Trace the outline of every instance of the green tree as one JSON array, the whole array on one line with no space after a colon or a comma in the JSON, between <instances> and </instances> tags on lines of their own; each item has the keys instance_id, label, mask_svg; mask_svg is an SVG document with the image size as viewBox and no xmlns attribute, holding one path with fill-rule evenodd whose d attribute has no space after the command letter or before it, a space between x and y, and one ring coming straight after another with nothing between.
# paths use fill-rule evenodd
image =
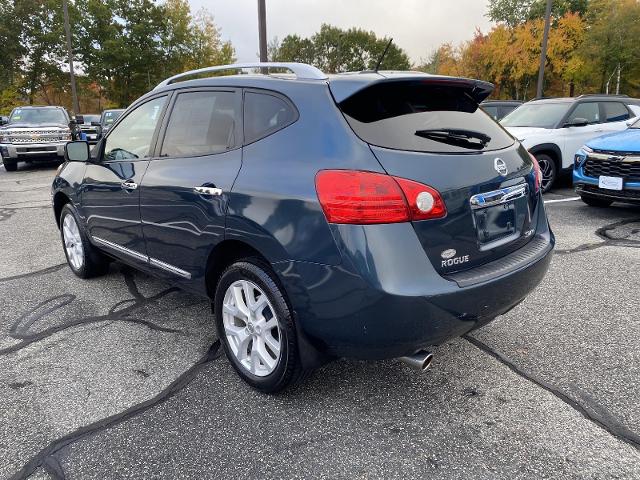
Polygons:
<instances>
[{"instance_id":1,"label":"green tree","mask_svg":"<svg viewBox=\"0 0 640 480\"><path fill-rule=\"evenodd\" d=\"M493 21L506 23L510 27L514 27L522 24L529 20L543 18L546 10L546 0L489 0L489 3L487 16ZM585 14L588 7L588 0L554 0L552 7L552 14L557 18L561 17L568 13L577 13L581 15Z\"/></svg>"},{"instance_id":2,"label":"green tree","mask_svg":"<svg viewBox=\"0 0 640 480\"><path fill-rule=\"evenodd\" d=\"M213 16L206 9L202 8L196 14L191 24L191 37L189 48L188 62L187 67L191 69L202 68L208 66L229 64L235 62L235 51L230 41L223 42L221 38L219 29L215 24Z\"/></svg>"},{"instance_id":3,"label":"green tree","mask_svg":"<svg viewBox=\"0 0 640 480\"><path fill-rule=\"evenodd\" d=\"M328 73L348 71L373 70L389 42L389 38L379 38L372 32L357 28L343 29L329 25L323 24L319 32L308 38L303 38L297 35L289 35L272 51L275 61L294 61L312 64ZM408 55L400 48L392 43L379 69L396 70L408 70L411 66Z\"/></svg>"}]
</instances>

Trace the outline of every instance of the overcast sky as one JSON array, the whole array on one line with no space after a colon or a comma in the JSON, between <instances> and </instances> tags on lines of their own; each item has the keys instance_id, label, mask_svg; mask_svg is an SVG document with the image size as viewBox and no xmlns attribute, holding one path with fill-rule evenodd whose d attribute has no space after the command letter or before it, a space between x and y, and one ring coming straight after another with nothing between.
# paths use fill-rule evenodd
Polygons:
<instances>
[{"instance_id":1,"label":"overcast sky","mask_svg":"<svg viewBox=\"0 0 640 480\"><path fill-rule=\"evenodd\" d=\"M275 35L280 39L289 34L295 33L307 37L319 30L321 24L326 23L345 28L354 26L374 31L377 35L393 37L396 44L406 50L414 63L426 58L443 42L458 42L471 39L477 26L486 33L492 24L485 16L487 0L267 0L267 35L270 41ZM236 50L238 61L256 61L258 49L257 24L257 0L189 0L194 12L204 5L213 15L224 39L231 40Z\"/></svg>"}]
</instances>

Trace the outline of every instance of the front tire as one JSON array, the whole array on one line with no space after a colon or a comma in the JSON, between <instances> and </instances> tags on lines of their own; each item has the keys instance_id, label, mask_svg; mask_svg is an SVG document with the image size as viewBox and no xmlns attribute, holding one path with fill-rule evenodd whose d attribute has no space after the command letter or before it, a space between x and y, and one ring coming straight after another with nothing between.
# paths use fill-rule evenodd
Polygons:
<instances>
[{"instance_id":1,"label":"front tire","mask_svg":"<svg viewBox=\"0 0 640 480\"><path fill-rule=\"evenodd\" d=\"M558 168L553 158L546 154L540 153L534 155L540 166L542 174L542 179L541 192L545 193L549 191L557 180L558 172Z\"/></svg>"},{"instance_id":2,"label":"front tire","mask_svg":"<svg viewBox=\"0 0 640 480\"><path fill-rule=\"evenodd\" d=\"M108 269L109 262L105 255L90 243L84 230L81 225L79 218L75 209L71 204L67 203L61 211L59 224L62 243L68 265L74 274L81 278L86 279L104 274Z\"/></svg>"},{"instance_id":3,"label":"front tire","mask_svg":"<svg viewBox=\"0 0 640 480\"><path fill-rule=\"evenodd\" d=\"M3 159L3 163L4 167L7 172L13 172L17 170L17 161L13 161L5 159Z\"/></svg>"},{"instance_id":4,"label":"front tire","mask_svg":"<svg viewBox=\"0 0 640 480\"><path fill-rule=\"evenodd\" d=\"M581 200L587 205L592 207L605 208L610 206L613 202L612 200L602 199L585 195L581 195Z\"/></svg>"},{"instance_id":5,"label":"front tire","mask_svg":"<svg viewBox=\"0 0 640 480\"><path fill-rule=\"evenodd\" d=\"M285 292L278 284L270 268L258 259L250 258L234 263L224 271L217 286L214 301L214 312L218 334L230 363L241 378L252 387L266 393L275 393L295 384L305 376L299 356L297 334L292 312L286 299Z\"/></svg>"}]
</instances>

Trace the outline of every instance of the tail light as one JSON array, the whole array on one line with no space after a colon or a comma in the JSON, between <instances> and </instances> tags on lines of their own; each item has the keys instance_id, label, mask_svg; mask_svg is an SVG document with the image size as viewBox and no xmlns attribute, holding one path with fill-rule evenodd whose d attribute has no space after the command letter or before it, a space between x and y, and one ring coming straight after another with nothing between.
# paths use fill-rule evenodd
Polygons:
<instances>
[{"instance_id":1,"label":"tail light","mask_svg":"<svg viewBox=\"0 0 640 480\"><path fill-rule=\"evenodd\" d=\"M536 158L533 154L529 153L530 156L533 163L534 176L535 192L538 193L542 184L542 174L539 163L538 162Z\"/></svg>"},{"instance_id":2,"label":"tail light","mask_svg":"<svg viewBox=\"0 0 640 480\"><path fill-rule=\"evenodd\" d=\"M428 186L409 180L378 173L346 170L322 170L316 176L316 188L319 200L328 222L348 224L372 224L395 223L446 217L446 207L438 191Z\"/></svg>"}]
</instances>

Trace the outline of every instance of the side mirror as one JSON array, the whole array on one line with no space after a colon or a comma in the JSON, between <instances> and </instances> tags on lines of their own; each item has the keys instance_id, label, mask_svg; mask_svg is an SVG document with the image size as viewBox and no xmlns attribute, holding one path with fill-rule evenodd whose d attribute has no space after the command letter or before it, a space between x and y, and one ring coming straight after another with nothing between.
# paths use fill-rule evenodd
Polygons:
<instances>
[{"instance_id":1,"label":"side mirror","mask_svg":"<svg viewBox=\"0 0 640 480\"><path fill-rule=\"evenodd\" d=\"M2 126L8 124L8 117L4 116L0 116L0 126Z\"/></svg>"},{"instance_id":2,"label":"side mirror","mask_svg":"<svg viewBox=\"0 0 640 480\"><path fill-rule=\"evenodd\" d=\"M83 115L76 115L74 118L74 123L78 124L79 125L84 124L84 119Z\"/></svg>"},{"instance_id":3,"label":"side mirror","mask_svg":"<svg viewBox=\"0 0 640 480\"><path fill-rule=\"evenodd\" d=\"M68 142L65 146L65 160L72 162L85 162L89 161L90 157L90 148L88 142L84 141L74 141Z\"/></svg>"},{"instance_id":4,"label":"side mirror","mask_svg":"<svg viewBox=\"0 0 640 480\"><path fill-rule=\"evenodd\" d=\"M567 127L583 127L589 125L589 121L585 118L577 117L572 120L568 122L566 122L564 126Z\"/></svg>"}]
</instances>

